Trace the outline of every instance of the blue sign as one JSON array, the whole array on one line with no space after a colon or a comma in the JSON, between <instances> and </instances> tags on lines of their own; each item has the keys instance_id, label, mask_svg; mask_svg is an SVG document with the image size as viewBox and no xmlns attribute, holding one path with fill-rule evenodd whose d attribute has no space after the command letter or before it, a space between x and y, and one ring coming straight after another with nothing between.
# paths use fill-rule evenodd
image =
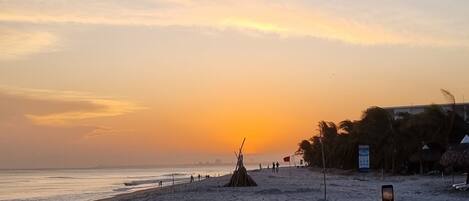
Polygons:
<instances>
[{"instance_id":1,"label":"blue sign","mask_svg":"<svg viewBox=\"0 0 469 201\"><path fill-rule=\"evenodd\" d=\"M368 172L370 168L369 157L369 153L370 153L369 149L369 145L359 145L358 150L358 157L359 171L362 172Z\"/></svg>"}]
</instances>

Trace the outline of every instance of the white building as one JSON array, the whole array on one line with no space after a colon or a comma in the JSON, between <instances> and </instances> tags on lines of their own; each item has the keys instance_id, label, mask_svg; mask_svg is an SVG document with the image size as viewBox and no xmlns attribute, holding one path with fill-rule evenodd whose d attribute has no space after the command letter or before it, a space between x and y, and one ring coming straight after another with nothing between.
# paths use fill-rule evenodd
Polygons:
<instances>
[{"instance_id":1,"label":"white building","mask_svg":"<svg viewBox=\"0 0 469 201\"><path fill-rule=\"evenodd\" d=\"M392 114L395 119L400 117L399 113L400 114L406 113L413 114L417 114L422 112L426 109L425 108L430 106L432 105L415 105L411 106L407 106L387 107L383 107ZM468 121L469 119L469 111L466 109L469 109L469 103L457 103L456 106L456 113L460 116L466 121ZM444 110L447 111L451 111L452 109L452 104L433 104L439 106Z\"/></svg>"}]
</instances>

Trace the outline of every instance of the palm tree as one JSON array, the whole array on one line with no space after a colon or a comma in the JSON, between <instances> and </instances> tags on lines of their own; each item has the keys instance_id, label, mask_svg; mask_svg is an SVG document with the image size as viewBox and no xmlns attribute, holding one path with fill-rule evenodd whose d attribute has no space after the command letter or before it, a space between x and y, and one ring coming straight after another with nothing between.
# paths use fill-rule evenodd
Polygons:
<instances>
[{"instance_id":1,"label":"palm tree","mask_svg":"<svg viewBox=\"0 0 469 201\"><path fill-rule=\"evenodd\" d=\"M370 158L371 168L382 168L387 170L391 169L394 174L397 171L404 173L413 168L416 169L415 163L412 163L412 157L417 156L417 162L424 158L433 158L446 149L448 142L458 141L465 133L469 131L469 124L456 115L451 113L446 113L438 106L435 105L425 108L424 112L417 114L401 114L399 119L393 119L386 110L378 107L371 107L364 111L361 119L356 121L344 120L337 125L332 122L322 121L318 123L318 130L321 135L315 135L311 139L301 142L299 150L310 165L319 166L323 165L322 160L322 145L324 145L325 158L329 159L324 163L327 167L331 167L347 169L356 168L358 163L357 159L358 145L361 144L370 145ZM431 157L424 157L422 149L423 143L428 145L432 151ZM449 121L452 126L447 126ZM451 132L447 133L450 127Z\"/></svg>"},{"instance_id":2,"label":"palm tree","mask_svg":"<svg viewBox=\"0 0 469 201\"><path fill-rule=\"evenodd\" d=\"M309 166L313 165L315 160L313 147L309 140L304 140L299 144L299 148L298 151L295 153L300 154L302 154L304 160L308 165Z\"/></svg>"},{"instance_id":3,"label":"palm tree","mask_svg":"<svg viewBox=\"0 0 469 201\"><path fill-rule=\"evenodd\" d=\"M339 123L339 127L341 131L339 134L341 153L341 157L343 164L343 168L348 169L353 169L358 167L358 163L357 154L358 156L359 135L356 128L359 123L359 121L355 121L345 120Z\"/></svg>"},{"instance_id":4,"label":"palm tree","mask_svg":"<svg viewBox=\"0 0 469 201\"><path fill-rule=\"evenodd\" d=\"M447 137L445 142L446 144L446 149L449 145L449 136L451 135L453 128L454 121L456 113L456 103L454 95L447 90L443 89L441 89L441 91L445 97L450 103L452 106L452 110L450 118L449 126L447 130L446 137Z\"/></svg>"},{"instance_id":5,"label":"palm tree","mask_svg":"<svg viewBox=\"0 0 469 201\"><path fill-rule=\"evenodd\" d=\"M370 145L371 151L371 163L372 167L376 168L381 167L385 169L387 168L387 164L391 164L388 160L389 153L393 153L393 148L392 131L390 128L391 121L390 114L385 109L377 107L371 107L364 112L358 128L360 133L359 140L359 144L366 144Z\"/></svg>"}]
</instances>

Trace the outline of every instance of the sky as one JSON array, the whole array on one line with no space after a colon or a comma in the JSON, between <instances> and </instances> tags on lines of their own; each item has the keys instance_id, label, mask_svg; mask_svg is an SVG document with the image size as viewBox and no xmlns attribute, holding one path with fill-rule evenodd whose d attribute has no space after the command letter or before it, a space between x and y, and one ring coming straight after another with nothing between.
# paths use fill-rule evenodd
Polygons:
<instances>
[{"instance_id":1,"label":"sky","mask_svg":"<svg viewBox=\"0 0 469 201\"><path fill-rule=\"evenodd\" d=\"M346 119L359 119L362 111L371 106L390 106L419 104L446 103L440 88L450 90L460 102L469 97L469 2L462 0L443 1L435 0L356 0L310 1L294 0L223 0L217 1L169 0L0 0L0 168L60 168L176 164L189 164L219 159L225 162L234 162L234 154L243 138L247 138L245 150L247 161L276 161L295 152L300 141L317 133L317 122L321 120L337 122Z\"/></svg>"}]
</instances>

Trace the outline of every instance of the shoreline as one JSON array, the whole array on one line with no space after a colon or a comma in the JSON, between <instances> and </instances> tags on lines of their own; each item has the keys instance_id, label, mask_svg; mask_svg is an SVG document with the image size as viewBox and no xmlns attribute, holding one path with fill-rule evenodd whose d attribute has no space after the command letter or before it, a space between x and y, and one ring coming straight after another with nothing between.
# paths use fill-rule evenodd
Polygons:
<instances>
[{"instance_id":1,"label":"shoreline","mask_svg":"<svg viewBox=\"0 0 469 201\"><path fill-rule=\"evenodd\" d=\"M187 200L251 200L255 201L266 200L307 200L318 200L323 198L322 174L318 169L287 167L282 167L278 173L273 173L271 169L255 170L248 171L248 174L258 183L258 187L221 187L229 181L231 174L218 177L214 177L197 182L191 183L178 184L171 186L152 188L129 193L120 194L115 196L97 200L100 201L126 201L135 200L139 201L162 200L166 201ZM393 184L397 200L417 200L424 199L427 201L437 201L441 200L452 201L461 201L469 199L469 192L462 192L451 190L450 187L452 178L448 176L444 178L440 176L422 176L418 175L402 176L386 176L384 180L381 180L381 174L376 172L366 173L358 173L354 171L347 171L330 169L327 178L327 191L329 200L341 200L374 201L380 199L381 185ZM456 178L456 183L463 180L464 176L458 175Z\"/></svg>"},{"instance_id":2,"label":"shoreline","mask_svg":"<svg viewBox=\"0 0 469 201\"><path fill-rule=\"evenodd\" d=\"M216 179L220 180L229 180L231 174L226 174L228 175L224 175L216 177L205 178L200 181L195 181L192 183L182 183L171 185L160 187L155 187L147 189L140 190L134 191L136 192L131 192L120 194L115 195L107 198L103 198L94 201L104 201L125 200L132 200L139 197L144 196L146 196L146 194L156 194L154 195L163 194L168 194L177 192L179 190L187 189L189 184L190 185L201 185L208 180L212 180Z\"/></svg>"}]
</instances>

